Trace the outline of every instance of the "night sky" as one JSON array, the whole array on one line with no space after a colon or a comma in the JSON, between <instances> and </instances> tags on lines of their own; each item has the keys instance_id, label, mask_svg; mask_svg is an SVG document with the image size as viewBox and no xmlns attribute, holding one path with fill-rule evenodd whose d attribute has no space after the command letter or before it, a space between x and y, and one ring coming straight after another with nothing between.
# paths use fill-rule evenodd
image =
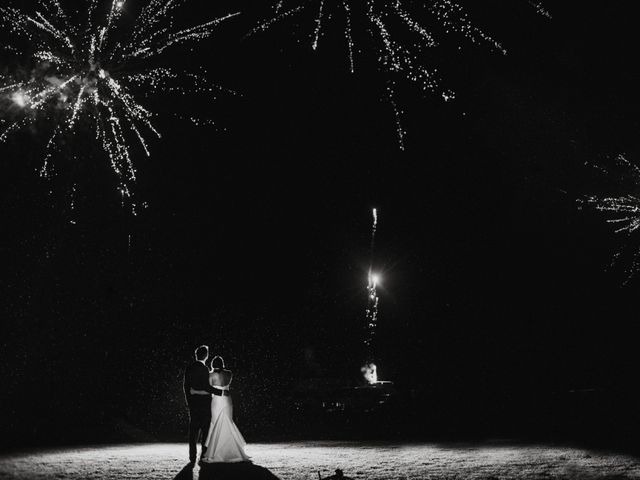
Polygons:
<instances>
[{"instance_id":1,"label":"night sky","mask_svg":"<svg viewBox=\"0 0 640 480\"><path fill-rule=\"evenodd\" d=\"M356 73L351 75L339 23L328 25L317 52L312 52L313 11L254 36L242 38L269 10L246 2L191 1L181 20L188 24L229 11L244 11L191 52L168 52L166 61L185 68L206 67L213 80L238 93L204 104L195 97L150 99L163 139L151 142L151 159L137 151L137 201L148 204L135 217L122 204L109 163L96 152L81 162L65 161L51 181L39 178L43 138L36 130L22 132L0 146L0 383L0 430L13 444L179 437L187 432L180 376L195 347L206 342L234 371L239 426L248 437L277 435L282 405L295 385L308 378L355 378L359 375L372 207L379 213L375 268L382 273L377 351L380 375L425 406L451 401L440 417L453 420L464 409L469 417L506 421L507 411L526 418L531 403L542 397L561 399L572 390L590 391L599 406L589 413L596 431L618 414L623 419L637 390L636 303L640 279L623 286L625 264L607 268L622 240L598 213L578 210L576 199L585 194L617 193L617 181L587 166L624 152L631 161L640 161L635 20L630 2L545 1L553 20L540 16L523 0L465 2L473 19L509 50L506 56L452 38L432 56L446 85L458 93L451 103L401 82L398 99L407 133L405 152L398 149L393 113L383 94L385 76L376 71L375 57L357 37ZM205 111L218 127L194 127L164 115L174 111ZM554 423L567 412L558 407ZM430 433L425 413L423 435Z\"/></svg>"}]
</instances>

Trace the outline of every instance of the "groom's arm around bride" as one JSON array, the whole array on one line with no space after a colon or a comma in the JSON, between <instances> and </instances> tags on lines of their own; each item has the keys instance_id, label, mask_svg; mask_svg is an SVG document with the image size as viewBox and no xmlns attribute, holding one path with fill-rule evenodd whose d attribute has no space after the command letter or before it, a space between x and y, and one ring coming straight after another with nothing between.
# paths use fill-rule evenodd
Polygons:
<instances>
[{"instance_id":1,"label":"groom's arm around bride","mask_svg":"<svg viewBox=\"0 0 640 480\"><path fill-rule=\"evenodd\" d=\"M209 371L205 363L208 357L208 347L203 345L197 348L195 352L195 360L188 365L185 370L183 386L185 399L189 409L189 456L190 462L194 463L196 459L196 444L200 436L202 445L202 453L206 450L205 442L211 419L211 394L221 395L222 391L214 387L209 384ZM202 393L192 394L192 389L202 391Z\"/></svg>"},{"instance_id":2,"label":"groom's arm around bride","mask_svg":"<svg viewBox=\"0 0 640 480\"><path fill-rule=\"evenodd\" d=\"M205 364L201 361L195 361L187 366L184 378L184 389L185 399L188 405L191 405L193 395L203 395L198 393L192 395L191 389L206 392L209 394L221 395L223 391L210 385L209 380L209 371Z\"/></svg>"}]
</instances>

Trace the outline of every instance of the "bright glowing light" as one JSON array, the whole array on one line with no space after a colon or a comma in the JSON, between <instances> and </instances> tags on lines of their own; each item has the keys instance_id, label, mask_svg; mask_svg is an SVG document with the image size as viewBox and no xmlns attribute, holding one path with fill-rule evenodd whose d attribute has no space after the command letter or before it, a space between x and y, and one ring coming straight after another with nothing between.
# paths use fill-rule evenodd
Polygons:
<instances>
[{"instance_id":1,"label":"bright glowing light","mask_svg":"<svg viewBox=\"0 0 640 480\"><path fill-rule=\"evenodd\" d=\"M380 275L376 274L372 274L371 277L371 283L375 286L379 285L380 281Z\"/></svg>"},{"instance_id":2,"label":"bright glowing light","mask_svg":"<svg viewBox=\"0 0 640 480\"><path fill-rule=\"evenodd\" d=\"M21 108L24 108L28 103L28 99L23 92L16 92L11 95L11 99L13 102L15 104Z\"/></svg>"},{"instance_id":3,"label":"bright glowing light","mask_svg":"<svg viewBox=\"0 0 640 480\"><path fill-rule=\"evenodd\" d=\"M26 73L17 68L10 77L0 77L0 99L0 126L9 125L0 132L0 141L4 141L9 134L40 119L48 120L51 126L46 144L42 174L48 176L51 161L64 137L76 135L79 124L94 131L93 139L106 155L119 181L118 189L131 201L131 185L136 179L130 140L134 139L149 156L146 135L161 136L154 124L157 116L143 105L142 99L157 93L195 94L203 102L222 89L210 81L204 72L197 74L177 71L151 63L168 48L204 40L212 35L218 24L240 13L234 13L186 28L176 28L176 10L185 2L173 0L145 0L138 17L133 20L130 29L120 24L126 0L87 0L87 7L82 14L65 10L62 0L39 0L38 11L31 13L17 7L0 6L0 25L12 34L7 50L18 54L18 60L24 60L31 51L36 65ZM22 108L23 113L19 114L5 104L7 99ZM67 137L63 143L72 144ZM86 14L86 18L76 18Z\"/></svg>"},{"instance_id":4,"label":"bright glowing light","mask_svg":"<svg viewBox=\"0 0 640 480\"><path fill-rule=\"evenodd\" d=\"M378 382L377 367L375 363L371 362L367 363L361 367L361 371L365 379L370 385Z\"/></svg>"},{"instance_id":5,"label":"bright glowing light","mask_svg":"<svg viewBox=\"0 0 640 480\"><path fill-rule=\"evenodd\" d=\"M415 85L422 92L430 92L440 96L445 102L455 98L456 93L442 86L438 68L427 63L428 58L434 58L428 51L440 45L442 39L454 34L464 42L478 45L483 44L502 54L506 54L505 48L473 23L460 3L450 0L432 0L428 2L406 2L395 0L276 0L273 16L254 28L250 34L266 30L274 24L289 17L301 15L308 10L314 18L310 43L313 51L318 50L329 19L339 19L342 25L347 61L351 73L355 73L357 53L367 53L367 49L356 49L356 41L367 44L378 66L377 70L385 75L384 94L395 115L395 125L399 148L404 149L405 131L402 122L403 111L398 105L396 94L400 80ZM538 0L527 0L540 15L550 16Z\"/></svg>"}]
</instances>

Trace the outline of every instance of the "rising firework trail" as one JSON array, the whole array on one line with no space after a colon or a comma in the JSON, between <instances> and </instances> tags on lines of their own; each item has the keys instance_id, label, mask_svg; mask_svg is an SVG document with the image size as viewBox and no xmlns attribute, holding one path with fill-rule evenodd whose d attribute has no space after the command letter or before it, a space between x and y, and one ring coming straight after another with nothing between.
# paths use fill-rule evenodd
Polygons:
<instances>
[{"instance_id":1,"label":"rising firework trail","mask_svg":"<svg viewBox=\"0 0 640 480\"><path fill-rule=\"evenodd\" d=\"M624 184L635 193L625 193L609 196L599 196L589 195L577 200L580 206L591 208L608 216L606 222L615 226L615 233L623 235L625 242L621 249L613 256L612 264L619 262L623 256L631 256L629 264L625 269L626 273L625 285L640 271L640 247L638 235L640 231L640 197L638 193L640 189L640 168L631 162L623 155L618 155L614 160L613 168L598 166L598 169L610 177L618 177L616 182ZM630 243L635 243L635 247L630 247Z\"/></svg>"},{"instance_id":2,"label":"rising firework trail","mask_svg":"<svg viewBox=\"0 0 640 480\"><path fill-rule=\"evenodd\" d=\"M24 66L0 79L0 141L4 141L14 132L37 123L39 132L43 122L48 125L42 175L50 175L54 158L60 154L60 147L82 131L90 130L94 141L106 155L118 179L120 194L131 202L131 186L136 177L132 156L131 139L149 156L148 136L161 137L155 125L156 115L143 104L143 99L153 94L163 93L194 94L199 104L213 98L221 89L206 78L205 72L195 73L182 72L152 64L165 50L201 41L211 36L220 23L239 14L233 13L192 26L178 27L175 15L186 0L87 0L83 20L66 8L62 0L39 0L34 11L12 6L0 6L0 25L10 32L10 41L2 49L17 57L17 63ZM130 7L129 17L138 12L130 27L123 25L124 12ZM209 123L206 119L189 117L195 123Z\"/></svg>"},{"instance_id":3,"label":"rising firework trail","mask_svg":"<svg viewBox=\"0 0 640 480\"><path fill-rule=\"evenodd\" d=\"M371 273L373 267L373 263L375 247L375 238L377 229L378 217L376 208L372 208L372 218L373 218L371 238L370 247L370 262L369 273Z\"/></svg>"},{"instance_id":4,"label":"rising firework trail","mask_svg":"<svg viewBox=\"0 0 640 480\"><path fill-rule=\"evenodd\" d=\"M486 45L493 51L506 55L506 49L483 30L475 26L462 6L451 0L432 0L421 2L394 0L278 0L275 4L272 16L254 28L250 34L264 31L281 21L308 11L314 16L309 41L312 50L318 50L329 19L338 18L342 20L344 41L348 66L352 74L357 70L356 41L367 44L375 57L378 69L384 75L384 95L393 111L399 148L404 149L406 133L402 121L403 112L398 103L397 96L400 80L416 85L421 91L435 93L446 102L455 99L455 92L443 86L440 74L436 67L428 64L431 50L440 45L443 38L453 34L467 42L478 45ZM551 17L538 0L526 0L539 14Z\"/></svg>"},{"instance_id":5,"label":"rising firework trail","mask_svg":"<svg viewBox=\"0 0 640 480\"><path fill-rule=\"evenodd\" d=\"M360 368L365 378L371 384L377 382L377 367L374 361L374 351L373 344L377 326L378 316L378 308L379 298L377 294L377 287L380 281L379 275L374 272L374 268L375 238L377 229L378 217L376 207L372 211L373 220L372 227L370 249L370 263L368 272L367 293L367 306L365 312L365 338L364 342L366 359L365 364Z\"/></svg>"}]
</instances>

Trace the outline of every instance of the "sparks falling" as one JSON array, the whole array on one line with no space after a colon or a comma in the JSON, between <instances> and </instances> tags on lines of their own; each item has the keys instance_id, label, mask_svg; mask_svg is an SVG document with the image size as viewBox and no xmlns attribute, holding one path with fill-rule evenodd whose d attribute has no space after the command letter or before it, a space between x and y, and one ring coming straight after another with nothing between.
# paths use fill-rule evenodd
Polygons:
<instances>
[{"instance_id":1,"label":"sparks falling","mask_svg":"<svg viewBox=\"0 0 640 480\"><path fill-rule=\"evenodd\" d=\"M62 0L39 0L36 11L28 12L16 7L0 7L0 24L11 33L13 42L3 48L17 56L19 62L31 61L28 67L0 79L0 141L5 141L12 132L45 120L50 127L41 174L48 177L52 168L51 163L64 138L67 143L81 128L93 131L94 140L107 157L118 179L120 193L131 202L131 186L136 177L132 156L131 138L138 143L146 155L150 156L148 136L161 137L154 123L157 116L143 105L142 99L154 93L196 94L201 102L213 97L221 89L207 79L204 73L196 74L175 71L169 68L154 66L149 63L169 48L201 41L211 36L220 23L239 14L233 13L191 27L175 28L175 13L186 0L145 0L130 28L122 25L123 14L133 0L87 0L86 18L79 21L64 8Z\"/></svg>"},{"instance_id":2,"label":"sparks falling","mask_svg":"<svg viewBox=\"0 0 640 480\"><path fill-rule=\"evenodd\" d=\"M274 8L274 15L253 30L252 34L265 30L280 21L308 10L312 11L314 18L310 41L311 48L316 51L320 46L326 23L330 18L340 18L343 23L343 31L348 67L353 74L356 70L356 47L355 38L367 38L377 60L378 69L386 76L384 95L393 111L399 148L404 149L406 133L402 121L403 112L397 100L398 83L402 80L417 85L420 90L438 95L446 102L455 99L455 92L443 86L438 68L427 65L428 51L439 45L441 38L453 34L472 44L488 46L492 50L506 55L506 49L488 34L475 26L462 6L452 0L433 0L414 4L400 0L298 0L292 1L278 0ZM550 16L539 1L527 0L540 15Z\"/></svg>"},{"instance_id":3,"label":"sparks falling","mask_svg":"<svg viewBox=\"0 0 640 480\"><path fill-rule=\"evenodd\" d=\"M633 241L640 228L640 196L631 193L612 196L586 196L579 200L579 205L591 208L608 216L607 222L615 226L615 233L623 235L626 241L621 250L614 254L612 264L618 262L628 248L629 243ZM614 160L614 170L621 171L622 182L631 181L631 187L637 190L640 185L640 168L631 162L623 155L618 155ZM640 246L636 245L631 254L631 260L626 270L626 277L625 284L629 282L637 273L640 269ZM613 171L605 167L598 166L597 168L609 176L614 176Z\"/></svg>"}]
</instances>

